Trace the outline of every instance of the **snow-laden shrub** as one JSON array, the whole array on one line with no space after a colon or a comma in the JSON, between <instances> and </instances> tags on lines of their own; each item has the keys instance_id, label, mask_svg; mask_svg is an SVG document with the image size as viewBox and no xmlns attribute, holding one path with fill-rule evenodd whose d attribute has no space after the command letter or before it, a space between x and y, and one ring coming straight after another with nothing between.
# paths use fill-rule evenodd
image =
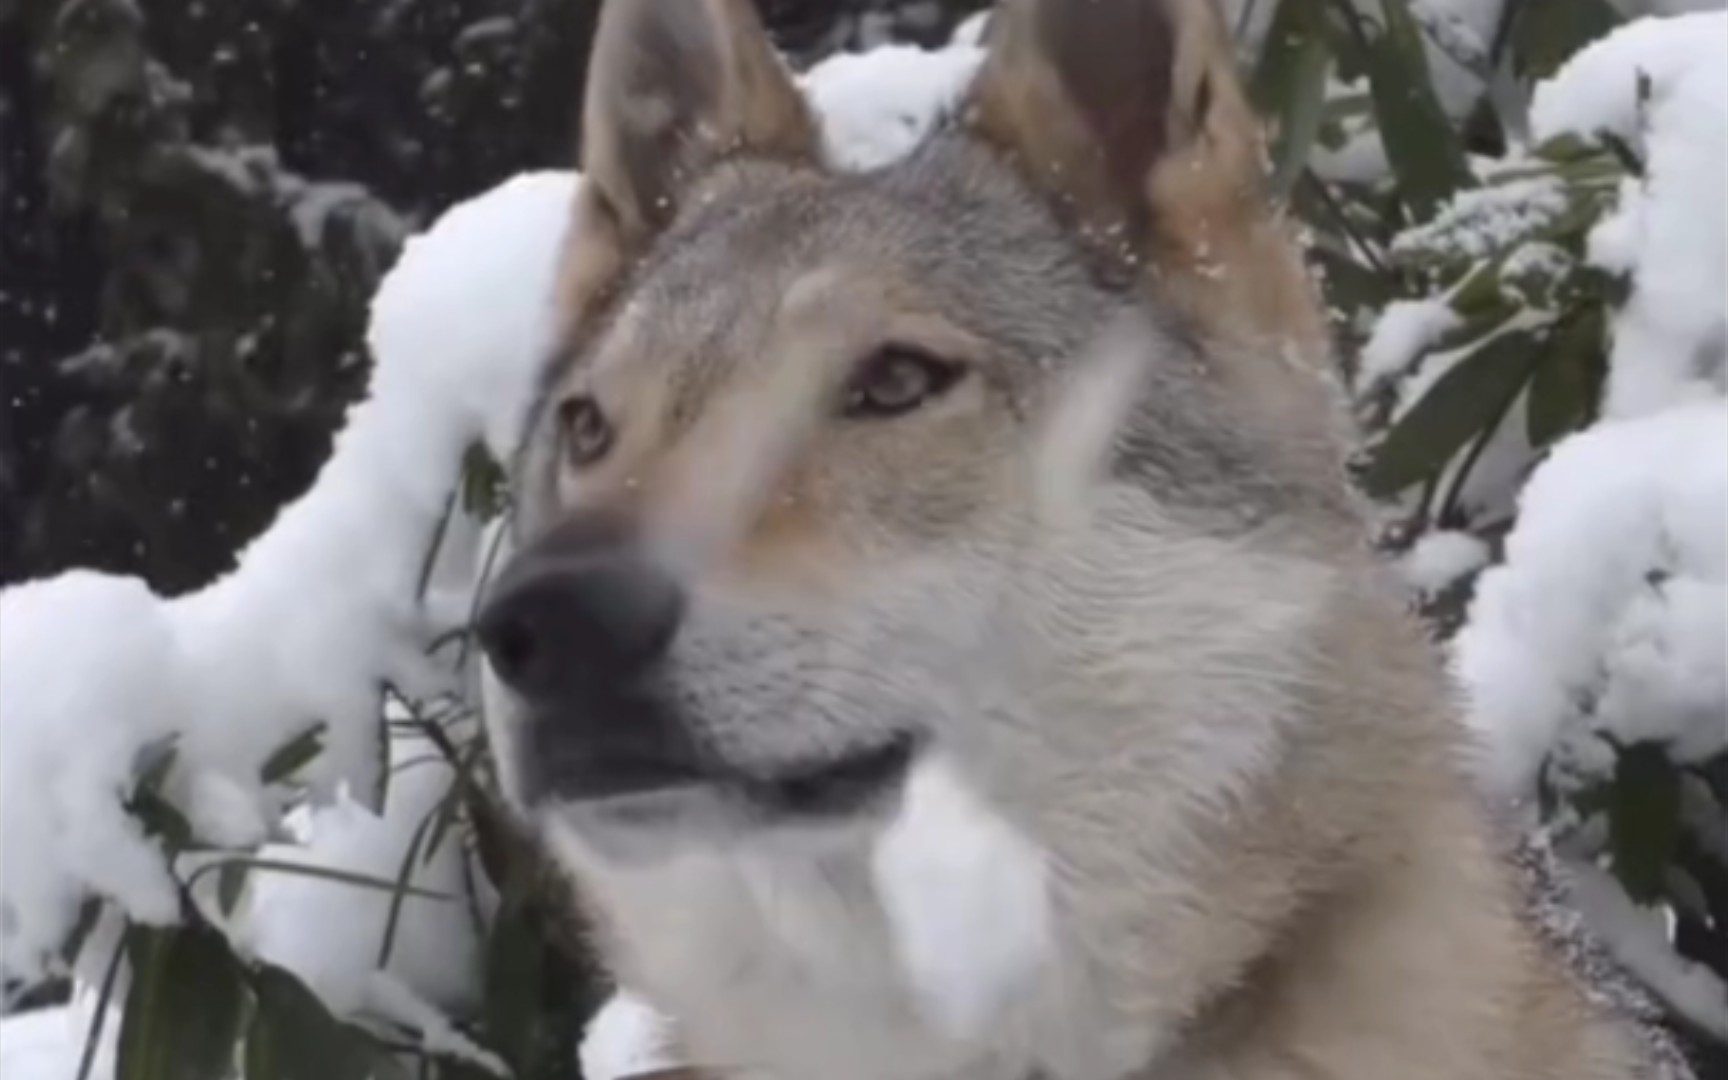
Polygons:
<instances>
[{"instance_id":1,"label":"snow-laden shrub","mask_svg":"<svg viewBox=\"0 0 1728 1080\"><path fill-rule=\"evenodd\" d=\"M1728 1043L1728 398L1728 16L1720 10L1622 25L1605 4L1511 4L1490 46L1436 39L1482 75L1483 102L1461 131L1407 74L1422 65L1396 4L1386 4L1384 22L1285 0L1283 51L1329 50L1340 31L1370 44L1361 88L1327 79L1320 61L1299 69L1321 117L1298 189L1343 338L1358 341L1348 375L1368 435L1358 479L1388 506L1387 541L1452 652L1480 739L1483 786L1547 831L1577 878L1578 901L1613 950L1695 1035Z\"/></svg>"},{"instance_id":2,"label":"snow-laden shrub","mask_svg":"<svg viewBox=\"0 0 1728 1080\"><path fill-rule=\"evenodd\" d=\"M0 592L0 964L9 992L70 974L78 990L72 1009L4 1022L3 1068L43 1076L350 1078L404 1076L613 1077L655 1065L656 1018L625 995L575 1053L598 990L575 948L556 948L558 890L501 810L477 713L475 656L463 632L509 507L498 474L544 345L554 263L576 175L520 176L447 213L409 246L372 301L372 380L314 488L245 553L235 573L183 599L161 600L135 581L81 572ZM1606 0L1246 0L1236 4L1254 93L1273 125L1273 184L1307 224L1367 436L1359 477L1388 508L1387 540L1472 693L1486 788L1551 832L1582 876L1579 903L1687 1027L1728 1038L1724 921L1728 914L1728 702L1725 697L1728 408L1723 399L1723 167L1728 158L1727 15L1619 24ZM828 61L804 77L837 161L867 167L905 150L963 84L978 56L974 24L937 54L893 46Z\"/></svg>"}]
</instances>

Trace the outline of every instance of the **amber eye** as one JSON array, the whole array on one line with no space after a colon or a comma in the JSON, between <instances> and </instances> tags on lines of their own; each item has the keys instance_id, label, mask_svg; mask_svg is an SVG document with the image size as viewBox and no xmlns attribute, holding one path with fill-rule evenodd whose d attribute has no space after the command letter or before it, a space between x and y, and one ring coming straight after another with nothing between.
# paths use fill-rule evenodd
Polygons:
<instances>
[{"instance_id":1,"label":"amber eye","mask_svg":"<svg viewBox=\"0 0 1728 1080\"><path fill-rule=\"evenodd\" d=\"M849 418L864 419L890 418L908 413L946 392L958 382L965 370L961 365L934 357L919 350L903 346L887 346L874 353L859 369L847 385L842 408L843 415Z\"/></svg>"},{"instance_id":2,"label":"amber eye","mask_svg":"<svg viewBox=\"0 0 1728 1080\"><path fill-rule=\"evenodd\" d=\"M559 406L558 417L560 436L565 456L572 465L580 467L592 465L604 458L611 448L614 440L614 430L593 398L584 395L569 398Z\"/></svg>"}]
</instances>

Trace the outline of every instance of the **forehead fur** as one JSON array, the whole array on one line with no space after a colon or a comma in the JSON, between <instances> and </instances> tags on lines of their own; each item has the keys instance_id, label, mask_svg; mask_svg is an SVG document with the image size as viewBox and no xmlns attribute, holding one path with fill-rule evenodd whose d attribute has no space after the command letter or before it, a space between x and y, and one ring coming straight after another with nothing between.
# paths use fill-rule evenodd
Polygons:
<instances>
[{"instance_id":1,"label":"forehead fur","mask_svg":"<svg viewBox=\"0 0 1728 1080\"><path fill-rule=\"evenodd\" d=\"M798 281L820 270L839 268L855 279L895 283L897 301L938 317L982 343L988 355L964 358L987 363L1015 405L1028 407L1119 311L1134 306L1150 317L1143 393L1114 444L1110 465L1115 476L1148 490L1170 508L1202 510L1209 529L1236 532L1297 508L1337 509L1337 476L1299 467L1285 431L1264 431L1232 410L1231 394L1217 380L1216 357L1177 307L1163 303L1154 284L1120 277L1121 261L1103 257L989 148L958 132L943 132L899 162L866 174L831 174L781 163L741 160L718 167L684 203L678 218L633 265L580 341L548 371L547 397L560 395L594 357L617 349L626 363L650 365L664 392L670 432L685 429L708 398L742 364L790 360L765 355L779 304Z\"/></svg>"},{"instance_id":2,"label":"forehead fur","mask_svg":"<svg viewBox=\"0 0 1728 1080\"><path fill-rule=\"evenodd\" d=\"M612 307L552 376L553 381L605 347L608 332L628 314L640 353L688 357L677 377L688 384L707 384L730 362L757 351L759 335L794 282L819 270L833 269L901 286L903 302L918 304L990 343L993 361L1035 363L1069 355L1079 344L1079 336L1132 299L1124 282L1109 283L1043 203L998 165L989 151L960 136L936 137L904 160L872 173L831 175L767 162L740 161L721 167L701 185L678 219L628 272ZM676 396L686 410L692 406L689 392Z\"/></svg>"}]
</instances>

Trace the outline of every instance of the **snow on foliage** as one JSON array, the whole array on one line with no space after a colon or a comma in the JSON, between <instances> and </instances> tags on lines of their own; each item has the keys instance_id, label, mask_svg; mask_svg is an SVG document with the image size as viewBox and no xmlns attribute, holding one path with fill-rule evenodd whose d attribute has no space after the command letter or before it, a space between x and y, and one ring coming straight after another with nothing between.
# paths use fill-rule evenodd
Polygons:
<instances>
[{"instance_id":1,"label":"snow on foliage","mask_svg":"<svg viewBox=\"0 0 1728 1080\"><path fill-rule=\"evenodd\" d=\"M1645 414L1680 399L1723 395L1728 332L1728 202L1728 41L1728 14L1713 12L1636 22L1584 50L1537 94L1531 113L1537 137L1607 133L1625 140L1646 163L1646 177L1625 181L1618 212L1598 226L1591 238L1591 259L1606 268L1632 275L1633 292L1617 324L1606 411L1616 416Z\"/></svg>"},{"instance_id":2,"label":"snow on foliage","mask_svg":"<svg viewBox=\"0 0 1728 1080\"><path fill-rule=\"evenodd\" d=\"M34 1011L0 1020L0 1074L11 1080L78 1080L84 1039L90 1027L89 1002L79 1001L67 1006ZM115 1070L115 1034L118 1024L110 1022L99 1050L93 1059L91 1075L98 1077L114 1076Z\"/></svg>"},{"instance_id":3,"label":"snow on foliage","mask_svg":"<svg viewBox=\"0 0 1728 1080\"><path fill-rule=\"evenodd\" d=\"M322 802L342 790L371 803L385 764L378 760L381 683L431 692L448 681L425 656L431 637L466 615L468 594L459 582L420 598L422 566L466 449L477 440L507 454L549 321L542 310L574 181L568 173L521 176L446 214L431 233L413 240L375 298L370 341L376 361L369 398L355 407L314 487L241 555L237 569L200 592L172 600L157 598L137 581L81 571L0 592L0 770L1 959L6 977L33 980L49 969L86 893L112 899L141 922L174 922L179 906L167 863L124 806L140 763L155 748L172 747L168 794L198 836L229 845L258 843L291 792L261 777L270 756L321 721L325 747L297 775ZM353 839L384 856L388 840ZM342 935L326 924L316 932L326 942ZM395 863L367 868L393 878ZM301 956L315 973L325 960Z\"/></svg>"},{"instance_id":4,"label":"snow on foliage","mask_svg":"<svg viewBox=\"0 0 1728 1080\"><path fill-rule=\"evenodd\" d=\"M1724 623L1728 618L1728 404L1723 400L1728 216L1721 194L1728 179L1728 66L1722 62L1728 15L1713 13L1635 22L1584 50L1537 93L1533 122L1542 137L1608 131L1644 147L1647 176L1627 182L1618 211L1596 229L1591 250L1615 249L1614 267L1631 275L1632 296L1615 321L1604 420L1560 446L1526 486L1504 565L1487 573L1458 648L1461 672L1474 695L1473 719L1495 746L1485 765L1493 789L1511 795L1529 790L1541 757L1584 700L1592 721L1629 741L1670 738L1685 757L1702 756L1728 743Z\"/></svg>"},{"instance_id":5,"label":"snow on foliage","mask_svg":"<svg viewBox=\"0 0 1728 1080\"><path fill-rule=\"evenodd\" d=\"M259 870L234 921L243 944L253 954L296 972L338 1013L348 1015L397 997L355 958L378 958L390 916L391 893L289 872ZM425 739L405 734L392 739L393 777L381 816L343 795L331 805L308 808L297 842L268 844L256 852L261 860L391 878L410 854L410 838L443 799L454 777L450 766ZM433 900L432 894L454 898L464 893L463 853L457 836L449 832L434 851L416 854L422 863L407 882L424 893L403 897L391 951L380 972L444 1009L457 1011L473 1003L480 945L471 917L460 902Z\"/></svg>"},{"instance_id":6,"label":"snow on foliage","mask_svg":"<svg viewBox=\"0 0 1728 1080\"><path fill-rule=\"evenodd\" d=\"M1728 403L1698 403L1642 419L1605 423L1564 443L1524 488L1519 523L1508 540L1506 562L1483 575L1468 623L1457 642L1459 670L1474 697L1470 716L1493 747L1481 766L1492 790L1512 797L1532 792L1537 770L1566 723L1583 719L1605 726L1629 743L1651 738L1672 739L1684 757L1694 760L1722 747L1728 703L1724 685L1725 627L1728 622ZM1579 702L1594 702L1587 716L1579 715Z\"/></svg>"},{"instance_id":7,"label":"snow on foliage","mask_svg":"<svg viewBox=\"0 0 1728 1080\"><path fill-rule=\"evenodd\" d=\"M1406 581L1422 594L1437 594L1489 563L1491 554L1487 545L1479 538L1468 532L1460 530L1440 530L1424 535L1403 559L1402 568Z\"/></svg>"},{"instance_id":8,"label":"snow on foliage","mask_svg":"<svg viewBox=\"0 0 1728 1080\"><path fill-rule=\"evenodd\" d=\"M166 739L178 721L184 695L174 678L179 668L173 629L160 603L139 581L77 571L52 580L27 583L0 594L0 699L0 830L0 959L5 975L35 977L69 932L86 889L111 898L141 921L164 924L177 918L177 898L165 864L122 803L145 747Z\"/></svg>"},{"instance_id":9,"label":"snow on foliage","mask_svg":"<svg viewBox=\"0 0 1728 1080\"><path fill-rule=\"evenodd\" d=\"M1444 298L1425 298L1417 300L1395 300L1383 310L1358 358L1357 385L1366 387L1404 374L1422 353L1459 324L1459 319Z\"/></svg>"},{"instance_id":10,"label":"snow on foliage","mask_svg":"<svg viewBox=\"0 0 1728 1080\"><path fill-rule=\"evenodd\" d=\"M1673 768L1701 764L1728 749L1728 363L1728 211L1721 195L1728 183L1728 14L1712 13L1633 22L1578 53L1556 77L1539 88L1531 117L1536 138L1616 136L1643 162L1642 174L1623 180L1617 202L1589 234L1588 258L1629 281L1629 298L1610 317L1611 349L1599 421L1556 445L1524 485L1502 563L1481 575L1467 622L1455 642L1456 667L1473 702L1468 717L1482 737L1481 776L1492 794L1533 807L1562 783L1574 794L1618 783L1630 747L1657 747ZM1595 865L1601 855L1585 844L1571 855L1579 905L1622 962L1699 1030L1728 1033L1728 986L1712 971L1675 953L1663 906L1641 907ZM1697 823L1706 835L1721 806L1705 796ZM1693 780L1682 774L1680 799L1687 804Z\"/></svg>"}]
</instances>

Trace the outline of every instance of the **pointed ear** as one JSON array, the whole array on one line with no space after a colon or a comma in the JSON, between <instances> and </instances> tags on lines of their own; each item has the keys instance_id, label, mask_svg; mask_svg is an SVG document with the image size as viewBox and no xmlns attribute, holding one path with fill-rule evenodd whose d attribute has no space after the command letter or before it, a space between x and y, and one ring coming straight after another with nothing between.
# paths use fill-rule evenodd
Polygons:
<instances>
[{"instance_id":1,"label":"pointed ear","mask_svg":"<svg viewBox=\"0 0 1728 1080\"><path fill-rule=\"evenodd\" d=\"M604 0L597 27L584 106L582 166L591 187L628 247L669 223L689 183L726 156L743 155L815 162L818 152L818 132L805 103L748 0Z\"/></svg>"},{"instance_id":2,"label":"pointed ear","mask_svg":"<svg viewBox=\"0 0 1728 1080\"><path fill-rule=\"evenodd\" d=\"M1000 0L989 34L987 56L963 113L974 135L999 148L1082 236L1091 238L1110 266L1152 275L1206 322L1252 321L1283 336L1321 336L1308 281L1287 235L1264 194L1263 131L1239 80L1231 38L1213 0Z\"/></svg>"}]
</instances>

